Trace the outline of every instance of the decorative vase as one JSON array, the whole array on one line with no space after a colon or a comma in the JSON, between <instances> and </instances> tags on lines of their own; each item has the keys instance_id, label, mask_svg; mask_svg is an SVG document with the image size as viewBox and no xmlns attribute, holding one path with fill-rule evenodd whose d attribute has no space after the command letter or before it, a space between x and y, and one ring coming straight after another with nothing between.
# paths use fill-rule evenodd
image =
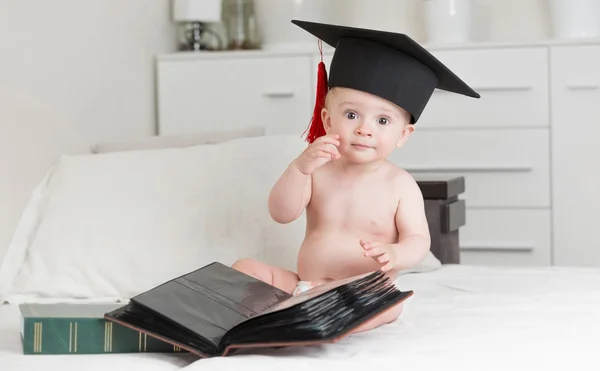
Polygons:
<instances>
[{"instance_id":1,"label":"decorative vase","mask_svg":"<svg viewBox=\"0 0 600 371\"><path fill-rule=\"evenodd\" d=\"M555 38L562 39L589 38L600 36L600 1L596 0L551 0L550 4L552 21Z\"/></svg>"},{"instance_id":2,"label":"decorative vase","mask_svg":"<svg viewBox=\"0 0 600 371\"><path fill-rule=\"evenodd\" d=\"M344 11L349 18L342 23L355 27L372 29L391 32L413 34L412 23L415 14L413 1L401 0L335 0L336 11Z\"/></svg>"},{"instance_id":3,"label":"decorative vase","mask_svg":"<svg viewBox=\"0 0 600 371\"><path fill-rule=\"evenodd\" d=\"M472 7L471 0L423 0L423 7L425 22L425 30L427 35L428 43L435 44L450 44L463 43L471 41L471 21Z\"/></svg>"}]
</instances>

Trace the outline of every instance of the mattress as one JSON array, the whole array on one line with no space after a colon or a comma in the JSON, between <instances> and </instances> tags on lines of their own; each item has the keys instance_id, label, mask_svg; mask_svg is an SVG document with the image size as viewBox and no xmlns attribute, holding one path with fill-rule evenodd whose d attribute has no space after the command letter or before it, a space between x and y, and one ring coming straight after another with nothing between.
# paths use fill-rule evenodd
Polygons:
<instances>
[{"instance_id":1,"label":"mattress","mask_svg":"<svg viewBox=\"0 0 600 371\"><path fill-rule=\"evenodd\" d=\"M68 369L108 370L112 368L134 370L166 370L217 371L237 369L290 371L295 370L329 370L343 367L348 369L401 368L407 370L532 370L545 369L600 370L600 362L597 356L600 343L600 269L584 268L519 268L460 266L449 265L433 272L403 275L397 281L401 289L412 290L416 293L406 302L404 313L398 321L371 331L350 336L337 343L307 347L254 350L245 350L228 357L197 360L188 355L177 354L171 355L151 354L76 356L25 356L20 353L18 329L18 311L11 305L0 307L0 357L3 371L11 371L52 365Z\"/></svg>"}]
</instances>

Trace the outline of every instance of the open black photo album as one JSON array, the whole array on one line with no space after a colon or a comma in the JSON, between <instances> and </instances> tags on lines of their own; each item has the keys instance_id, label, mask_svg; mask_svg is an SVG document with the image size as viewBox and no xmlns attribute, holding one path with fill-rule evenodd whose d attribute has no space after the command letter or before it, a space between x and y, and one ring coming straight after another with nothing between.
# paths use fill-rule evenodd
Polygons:
<instances>
[{"instance_id":1,"label":"open black photo album","mask_svg":"<svg viewBox=\"0 0 600 371\"><path fill-rule=\"evenodd\" d=\"M400 291L391 280L381 272L374 272L342 280L327 283L295 296L220 263L215 262L192 272L171 280L132 298L130 302L104 315L106 319L136 330L186 350L200 357L224 356L239 348L292 346L336 342L357 327L411 296L413 291Z\"/></svg>"}]
</instances>

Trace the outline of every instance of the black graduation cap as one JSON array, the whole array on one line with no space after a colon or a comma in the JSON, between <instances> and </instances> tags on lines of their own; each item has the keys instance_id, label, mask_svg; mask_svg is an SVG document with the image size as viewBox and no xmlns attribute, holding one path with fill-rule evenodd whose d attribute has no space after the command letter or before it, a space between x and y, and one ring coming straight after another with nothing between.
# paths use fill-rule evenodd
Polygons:
<instances>
[{"instance_id":1,"label":"black graduation cap","mask_svg":"<svg viewBox=\"0 0 600 371\"><path fill-rule=\"evenodd\" d=\"M292 23L302 28L324 42L335 48L334 56L330 66L328 88L343 87L356 89L376 95L398 105L410 113L412 117L412 123L416 123L435 89L439 89L476 98L481 96L471 88L429 52L405 34L296 20L292 20ZM314 113L321 110L317 106Z\"/></svg>"}]
</instances>

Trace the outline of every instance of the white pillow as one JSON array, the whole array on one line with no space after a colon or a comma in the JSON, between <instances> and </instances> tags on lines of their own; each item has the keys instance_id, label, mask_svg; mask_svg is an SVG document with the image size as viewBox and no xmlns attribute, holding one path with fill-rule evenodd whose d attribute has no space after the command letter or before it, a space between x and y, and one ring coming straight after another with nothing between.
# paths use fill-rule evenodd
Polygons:
<instances>
[{"instance_id":1,"label":"white pillow","mask_svg":"<svg viewBox=\"0 0 600 371\"><path fill-rule=\"evenodd\" d=\"M271 187L286 167L307 145L299 138L270 136L240 139L216 145L206 145L184 148L123 152L82 156L64 156L55 170L45 191L43 217L36 233L23 231L23 235L33 235L30 246L20 245L21 252L27 248L27 256L15 280L9 300L14 302L34 298L127 298L171 278L214 261L230 264L241 257L251 257L293 268L293 261L283 261L296 253L303 235L303 219L282 227L279 234L271 238L267 235L277 225L269 217L266 200ZM277 249L277 254L265 256L264 247ZM14 250L19 250L19 246L11 245L11 251L14 256Z\"/></svg>"},{"instance_id":2,"label":"white pillow","mask_svg":"<svg viewBox=\"0 0 600 371\"><path fill-rule=\"evenodd\" d=\"M12 255L26 256L9 296L0 298L13 302L44 299L126 299L172 278L214 261L230 264L241 257L251 257L294 271L297 252L304 236L305 221L303 216L288 225L277 224L269 217L267 200L271 187L287 166L307 146L301 138L288 136L266 136L240 139L218 144L182 148L126 152L81 156L64 156L42 192L42 200L32 200L31 209L43 207L43 216L36 231L28 232L24 226L23 235L32 237L10 247ZM420 267L420 271L434 268ZM7 276L0 270L0 277Z\"/></svg>"},{"instance_id":3,"label":"white pillow","mask_svg":"<svg viewBox=\"0 0 600 371\"><path fill-rule=\"evenodd\" d=\"M265 136L265 127L259 126L250 126L245 128L207 132L202 132L156 136L126 141L106 142L98 143L93 146L94 153L105 153L122 151L143 150L183 147L187 147L204 144L215 144L239 138Z\"/></svg>"},{"instance_id":4,"label":"white pillow","mask_svg":"<svg viewBox=\"0 0 600 371\"><path fill-rule=\"evenodd\" d=\"M91 153L91 146L78 135L71 122L52 106L33 95L4 86L0 86L0 248L0 264L3 258L21 218L25 208L36 186L44 176L50 166L54 165L62 154L76 154Z\"/></svg>"}]
</instances>

